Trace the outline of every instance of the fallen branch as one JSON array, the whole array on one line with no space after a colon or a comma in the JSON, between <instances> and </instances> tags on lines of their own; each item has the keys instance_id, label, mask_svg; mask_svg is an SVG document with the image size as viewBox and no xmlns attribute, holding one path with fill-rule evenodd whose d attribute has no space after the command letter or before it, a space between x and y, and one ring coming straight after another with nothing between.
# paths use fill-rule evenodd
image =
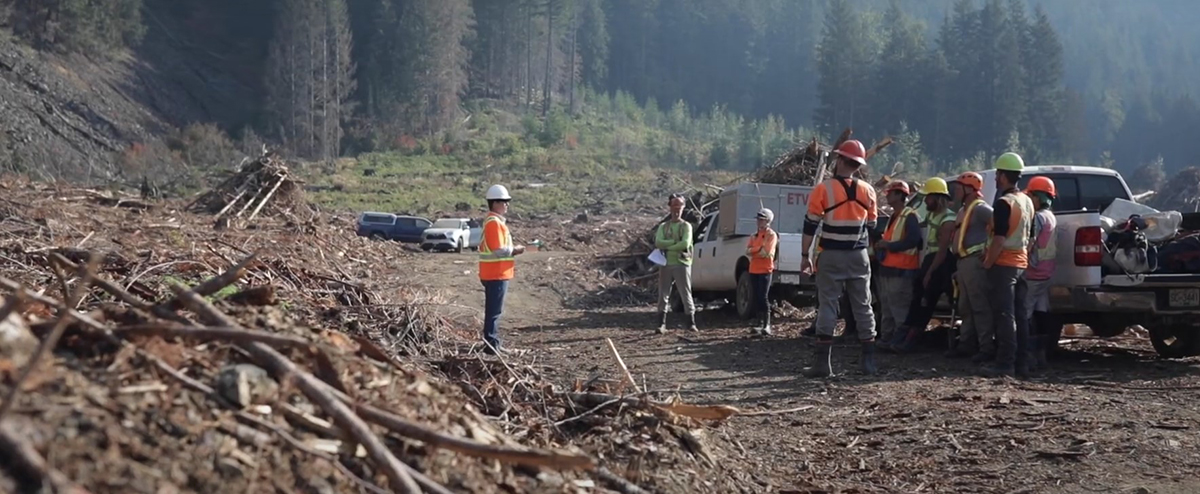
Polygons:
<instances>
[{"instance_id":1,"label":"fallen branch","mask_svg":"<svg viewBox=\"0 0 1200 494\"><path fill-rule=\"evenodd\" d=\"M109 330L115 335L142 335L166 337L189 338L204 341L220 340L238 343L247 342L257 342L280 348L307 348L315 346L304 338L258 330L253 330L237 327L193 326L179 326L164 324L145 324L141 325L125 326Z\"/></svg>"},{"instance_id":2,"label":"fallen branch","mask_svg":"<svg viewBox=\"0 0 1200 494\"><path fill-rule=\"evenodd\" d=\"M650 494L648 491L640 487L617 475L604 467L600 467L597 471L597 477L612 488L623 494Z\"/></svg>"},{"instance_id":3,"label":"fallen branch","mask_svg":"<svg viewBox=\"0 0 1200 494\"><path fill-rule=\"evenodd\" d=\"M311 374L302 370L271 347L259 342L247 342L238 344L283 385L294 385L310 400L328 414L356 441L363 446L376 465L388 478L393 489L403 493L420 494L422 490L409 473L409 469L397 459L382 441L347 405L330 394L330 387ZM241 327L232 318L219 312L198 294L179 285L172 285L172 289L179 300L209 324L231 327ZM241 270L235 267L234 271Z\"/></svg>"},{"instance_id":4,"label":"fallen branch","mask_svg":"<svg viewBox=\"0 0 1200 494\"><path fill-rule=\"evenodd\" d=\"M63 494L87 494L88 491L70 481L65 475L49 467L41 455L6 423L0 422L0 467L7 471L16 483L20 492L53 492ZM50 489L43 489L48 484Z\"/></svg>"},{"instance_id":5,"label":"fallen branch","mask_svg":"<svg viewBox=\"0 0 1200 494\"><path fill-rule=\"evenodd\" d=\"M637 393L641 393L642 391L633 377L611 339L612 338L605 338L608 348L615 359L619 369L624 377Z\"/></svg>"},{"instance_id":6,"label":"fallen branch","mask_svg":"<svg viewBox=\"0 0 1200 494\"><path fill-rule=\"evenodd\" d=\"M20 376L6 394L4 401L0 406L0 423L10 410L11 411L20 392L25 382L37 368L45 354L55 347L72 320L73 309L89 291L91 278L99 263L99 256L93 255L84 269L79 270L80 281L70 296L69 300L59 315L59 319L48 336L43 340L28 361Z\"/></svg>"}]
</instances>

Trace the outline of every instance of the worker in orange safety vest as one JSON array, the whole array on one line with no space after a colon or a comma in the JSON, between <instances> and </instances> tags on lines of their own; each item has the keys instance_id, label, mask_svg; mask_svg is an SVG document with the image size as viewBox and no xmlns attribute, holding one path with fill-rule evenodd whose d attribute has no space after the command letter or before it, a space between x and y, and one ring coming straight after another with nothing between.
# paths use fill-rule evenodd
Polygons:
<instances>
[{"instance_id":1,"label":"worker in orange safety vest","mask_svg":"<svg viewBox=\"0 0 1200 494\"><path fill-rule=\"evenodd\" d=\"M817 185L812 192L803 228L802 245L802 273L813 274L814 267L808 253L819 226L821 251L815 273L819 304L816 326L817 340L814 346L814 365L803 372L809 378L832 376L831 353L840 297L846 292L862 349L861 368L866 375L875 374L875 320L871 305L870 284L871 268L868 254L869 232L874 229L877 219L876 192L868 182L853 178L853 174L866 163L866 152L861 142L848 139L833 152L837 156L832 178Z\"/></svg>"},{"instance_id":2,"label":"worker in orange safety vest","mask_svg":"<svg viewBox=\"0 0 1200 494\"><path fill-rule=\"evenodd\" d=\"M776 248L778 244L778 235L770 226L774 218L774 212L768 208L762 208L756 215L758 229L755 235L749 239L747 249L747 255L750 260L748 270L753 294L752 298L758 318L758 325L751 328L751 333L767 336L772 335L771 324L771 309L769 303L769 291L775 266Z\"/></svg>"},{"instance_id":3,"label":"worker in orange safety vest","mask_svg":"<svg viewBox=\"0 0 1200 494\"><path fill-rule=\"evenodd\" d=\"M922 244L921 221L915 209L905 206L911 193L908 184L900 180L889 182L884 191L886 200L893 210L882 239L875 244L876 256L881 258L876 280L878 284L877 291L880 298L881 326L879 332L879 341L889 341L893 334L907 318L913 294L912 284L920 270L920 251Z\"/></svg>"},{"instance_id":4,"label":"worker in orange safety vest","mask_svg":"<svg viewBox=\"0 0 1200 494\"><path fill-rule=\"evenodd\" d=\"M498 184L490 187L486 192L486 196L489 212L483 223L482 240L479 245L479 276L485 292L485 310L483 326L483 337L485 344L485 352L495 355L509 353L511 350L501 345L498 332L499 320L503 312L504 301L510 280L514 278L515 264L514 256L522 254L527 250L523 245L514 245L505 218L512 197L504 186Z\"/></svg>"}]
</instances>

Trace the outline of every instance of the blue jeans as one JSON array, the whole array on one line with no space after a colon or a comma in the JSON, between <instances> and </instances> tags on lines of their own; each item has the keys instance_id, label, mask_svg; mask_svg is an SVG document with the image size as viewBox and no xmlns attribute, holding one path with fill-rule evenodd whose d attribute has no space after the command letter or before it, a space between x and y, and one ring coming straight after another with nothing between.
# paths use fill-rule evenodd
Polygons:
<instances>
[{"instance_id":1,"label":"blue jeans","mask_svg":"<svg viewBox=\"0 0 1200 494\"><path fill-rule=\"evenodd\" d=\"M772 274L767 273L765 274L750 274L750 279L753 295L752 299L753 303L754 313L761 318L765 312L769 310L769 291L772 279Z\"/></svg>"},{"instance_id":2,"label":"blue jeans","mask_svg":"<svg viewBox=\"0 0 1200 494\"><path fill-rule=\"evenodd\" d=\"M485 310L483 328L483 337L485 342L496 348L500 348L500 343L498 331L499 325L499 320L503 312L503 306L509 282L508 280L500 280L498 281L482 281L485 293Z\"/></svg>"}]
</instances>

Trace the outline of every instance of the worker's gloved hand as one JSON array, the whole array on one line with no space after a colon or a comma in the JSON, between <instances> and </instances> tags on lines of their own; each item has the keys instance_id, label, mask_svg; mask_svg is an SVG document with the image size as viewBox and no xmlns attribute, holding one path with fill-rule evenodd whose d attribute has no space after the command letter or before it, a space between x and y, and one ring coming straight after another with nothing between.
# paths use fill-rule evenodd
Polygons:
<instances>
[{"instance_id":1,"label":"worker's gloved hand","mask_svg":"<svg viewBox=\"0 0 1200 494\"><path fill-rule=\"evenodd\" d=\"M513 248L513 254L515 255L519 255L525 253L526 249L527 248L523 245L518 245Z\"/></svg>"}]
</instances>

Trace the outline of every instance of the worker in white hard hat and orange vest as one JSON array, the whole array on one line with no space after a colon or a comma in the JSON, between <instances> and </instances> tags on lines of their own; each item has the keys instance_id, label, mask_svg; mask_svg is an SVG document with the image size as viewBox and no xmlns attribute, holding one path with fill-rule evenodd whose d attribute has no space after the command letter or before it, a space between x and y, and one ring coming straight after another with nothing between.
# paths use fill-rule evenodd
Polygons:
<instances>
[{"instance_id":1,"label":"worker in white hard hat and orange vest","mask_svg":"<svg viewBox=\"0 0 1200 494\"><path fill-rule=\"evenodd\" d=\"M774 218L774 212L768 208L762 208L756 216L758 230L754 236L750 238L747 248L747 255L750 260L748 269L753 294L752 298L758 318L758 326L751 328L751 333L766 336L772 335L771 324L771 309L769 303L769 291L775 266L776 249L778 244L778 235L770 226Z\"/></svg>"},{"instance_id":2,"label":"worker in white hard hat and orange vest","mask_svg":"<svg viewBox=\"0 0 1200 494\"><path fill-rule=\"evenodd\" d=\"M907 318L913 294L913 283L920 270L920 252L922 244L921 221L916 211L906 205L911 192L908 184L900 180L889 182L885 189L885 197L893 212L881 239L875 245L876 256L881 258L877 279L882 315L878 338L884 343L893 337L896 330Z\"/></svg>"},{"instance_id":3,"label":"worker in white hard hat and orange vest","mask_svg":"<svg viewBox=\"0 0 1200 494\"><path fill-rule=\"evenodd\" d=\"M483 328L483 338L486 345L485 352L495 355L508 353L509 349L501 345L498 330L509 282L514 276L515 265L514 256L525 253L525 247L521 245L513 245L511 234L507 226L505 216L512 198L505 186L497 184L490 187L486 193L489 212L483 223L482 240L479 245L479 275L485 291L485 309Z\"/></svg>"},{"instance_id":4,"label":"worker in white hard hat and orange vest","mask_svg":"<svg viewBox=\"0 0 1200 494\"><path fill-rule=\"evenodd\" d=\"M871 305L870 282L871 270L868 252L869 232L875 227L877 219L876 192L869 183L853 178L853 174L866 162L866 149L858 140L847 140L834 151L837 156L832 178L817 185L812 192L803 228L802 245L802 273L815 273L819 304L816 326L817 339L814 349L814 365L804 370L806 376L812 378L827 377L832 374L831 357L835 324L838 317L839 301L844 291L854 316L855 328L862 348L861 367L864 374L875 374L875 320ZM821 250L816 270L808 253L819 227L820 234L819 246Z\"/></svg>"}]
</instances>

